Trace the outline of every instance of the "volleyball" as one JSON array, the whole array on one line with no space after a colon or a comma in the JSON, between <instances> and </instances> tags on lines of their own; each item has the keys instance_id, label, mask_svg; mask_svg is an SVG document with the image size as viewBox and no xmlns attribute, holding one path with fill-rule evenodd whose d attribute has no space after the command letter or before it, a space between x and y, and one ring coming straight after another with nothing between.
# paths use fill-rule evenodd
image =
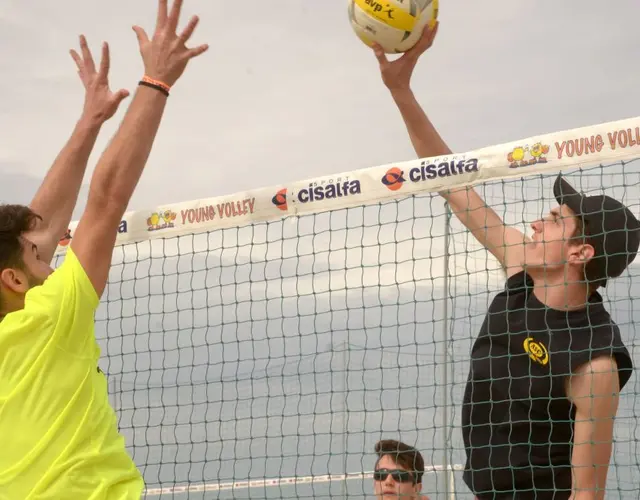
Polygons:
<instances>
[{"instance_id":1,"label":"volleyball","mask_svg":"<svg viewBox=\"0 0 640 500\"><path fill-rule=\"evenodd\" d=\"M386 53L403 53L413 47L421 37L425 26L429 23L434 24L438 15L438 0L348 0L348 8L351 25L356 34L366 45L371 46L374 42L379 44Z\"/></svg>"}]
</instances>

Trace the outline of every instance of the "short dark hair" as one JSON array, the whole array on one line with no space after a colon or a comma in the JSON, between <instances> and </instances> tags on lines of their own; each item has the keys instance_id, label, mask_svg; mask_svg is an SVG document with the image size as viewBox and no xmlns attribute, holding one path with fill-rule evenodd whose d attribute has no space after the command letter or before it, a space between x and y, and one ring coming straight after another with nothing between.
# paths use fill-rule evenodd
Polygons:
<instances>
[{"instance_id":1,"label":"short dark hair","mask_svg":"<svg viewBox=\"0 0 640 500\"><path fill-rule=\"evenodd\" d=\"M422 477L424 473L424 461L420 452L415 448L399 441L387 439L379 441L375 446L375 451L379 457L376 463L376 469L380 460L385 456L389 456L393 459L395 463L414 474L414 484L421 484Z\"/></svg>"},{"instance_id":2,"label":"short dark hair","mask_svg":"<svg viewBox=\"0 0 640 500\"><path fill-rule=\"evenodd\" d=\"M14 204L0 204L0 270L11 267L22 268L23 264L23 247L19 238L25 233L35 228L37 221L42 219L33 210L26 206Z\"/></svg>"}]
</instances>

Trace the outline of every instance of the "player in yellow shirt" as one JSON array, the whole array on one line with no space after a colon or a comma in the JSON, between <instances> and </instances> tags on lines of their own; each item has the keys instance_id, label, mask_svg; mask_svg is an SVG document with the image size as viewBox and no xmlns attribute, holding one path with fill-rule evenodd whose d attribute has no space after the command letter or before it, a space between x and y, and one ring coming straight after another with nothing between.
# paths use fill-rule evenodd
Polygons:
<instances>
[{"instance_id":1,"label":"player in yellow shirt","mask_svg":"<svg viewBox=\"0 0 640 500\"><path fill-rule=\"evenodd\" d=\"M150 40L142 28L135 27L146 72L117 133L99 161L92 178L87 204L62 265L53 272L49 265L61 236L67 229L90 154L102 123L115 113L126 92L111 93L108 86L109 50L104 45L100 67L96 69L85 41L81 39L82 56L73 53L86 89L85 108L71 139L59 155L30 206L0 205L0 499L16 500L31 499L140 499L144 487L142 477L127 451L107 395L107 381L97 367L100 351L94 336L94 314L105 287L119 223L141 175L163 115L170 89L183 73L189 60L206 51L207 45L189 49L185 46L199 21L194 16L179 37L176 33L182 1L175 0L170 11L166 0L159 0L156 31Z\"/></svg>"}]
</instances>

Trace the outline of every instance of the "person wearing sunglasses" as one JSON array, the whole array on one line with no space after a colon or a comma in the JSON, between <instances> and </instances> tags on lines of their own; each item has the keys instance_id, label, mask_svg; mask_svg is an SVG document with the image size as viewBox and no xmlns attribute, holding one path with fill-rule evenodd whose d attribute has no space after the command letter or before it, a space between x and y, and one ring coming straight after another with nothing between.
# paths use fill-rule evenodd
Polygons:
<instances>
[{"instance_id":1,"label":"person wearing sunglasses","mask_svg":"<svg viewBox=\"0 0 640 500\"><path fill-rule=\"evenodd\" d=\"M378 456L374 470L374 493L379 500L412 499L429 500L427 496L421 495L422 485L422 477L424 473L424 461L420 451L404 443L394 440L383 440L376 443L375 450Z\"/></svg>"}]
</instances>

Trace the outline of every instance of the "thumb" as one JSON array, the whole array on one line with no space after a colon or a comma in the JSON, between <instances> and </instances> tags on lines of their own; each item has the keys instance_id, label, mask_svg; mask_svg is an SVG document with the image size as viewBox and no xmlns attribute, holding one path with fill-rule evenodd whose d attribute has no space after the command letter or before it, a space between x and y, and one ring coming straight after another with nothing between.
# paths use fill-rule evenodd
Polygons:
<instances>
[{"instance_id":1,"label":"thumb","mask_svg":"<svg viewBox=\"0 0 640 500\"><path fill-rule=\"evenodd\" d=\"M118 105L126 98L130 95L129 91L125 89L120 89L113 97L113 99L116 103Z\"/></svg>"},{"instance_id":2,"label":"thumb","mask_svg":"<svg viewBox=\"0 0 640 500\"><path fill-rule=\"evenodd\" d=\"M149 39L146 33L142 27L138 26L133 26L132 28L136 35L138 40L138 42L141 46L149 42Z\"/></svg>"}]
</instances>

